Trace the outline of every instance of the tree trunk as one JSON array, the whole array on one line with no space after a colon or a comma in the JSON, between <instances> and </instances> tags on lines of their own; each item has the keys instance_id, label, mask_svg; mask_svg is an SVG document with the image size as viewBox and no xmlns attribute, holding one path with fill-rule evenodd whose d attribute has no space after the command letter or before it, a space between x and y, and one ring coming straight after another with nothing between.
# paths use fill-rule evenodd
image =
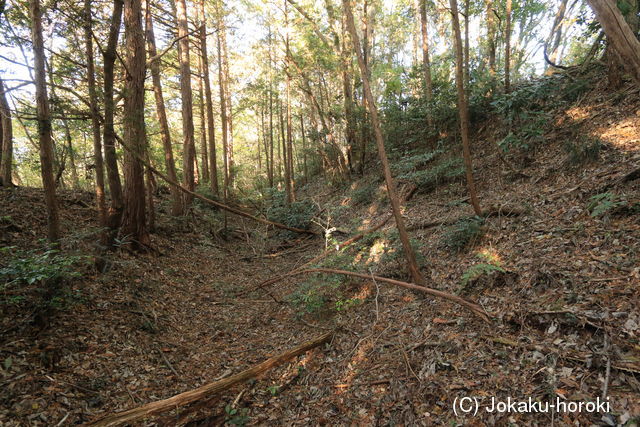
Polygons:
<instances>
[{"instance_id":1,"label":"tree trunk","mask_svg":"<svg viewBox=\"0 0 640 427\"><path fill-rule=\"evenodd\" d=\"M179 40L178 45L180 68L180 82L182 109L183 145L183 180L185 187L192 191L195 189L195 178L194 171L195 151L194 132L191 79L191 73L187 15L186 0L176 0L176 16ZM184 208L188 209L193 199L192 195L186 194L184 201Z\"/></svg>"},{"instance_id":2,"label":"tree trunk","mask_svg":"<svg viewBox=\"0 0 640 427\"><path fill-rule=\"evenodd\" d=\"M223 22L220 0L216 0L217 16L217 37L218 75L220 106L221 124L222 128L223 162L224 171L223 178L223 193L225 201L229 195L229 184L230 179L229 167L230 169L229 160L228 121L224 77L225 77L224 68L224 61L222 53L222 38L221 34L223 30Z\"/></svg>"},{"instance_id":3,"label":"tree trunk","mask_svg":"<svg viewBox=\"0 0 640 427\"><path fill-rule=\"evenodd\" d=\"M66 145L66 149L68 157L71 174L72 184L73 188L80 188L79 178L76 165L75 158L75 151L72 144L72 138L68 120L64 116L62 121L65 133ZM99 133L99 127L98 130Z\"/></svg>"},{"instance_id":4,"label":"tree trunk","mask_svg":"<svg viewBox=\"0 0 640 427\"><path fill-rule=\"evenodd\" d=\"M506 0L506 13L505 36L505 57L504 68L505 72L504 81L504 89L505 93L510 93L510 83L511 41L511 36L512 0ZM456 16L457 18L457 11Z\"/></svg>"},{"instance_id":5,"label":"tree trunk","mask_svg":"<svg viewBox=\"0 0 640 427\"><path fill-rule=\"evenodd\" d=\"M174 181L178 181L172 147L171 137L166 112L161 81L160 64L158 59L150 62L149 67L151 72L156 108L156 112L159 124L164 154L164 161L168 177ZM149 5L146 11L146 32L147 48L151 59L157 55L152 16ZM170 186L171 200L171 215L176 216L181 215L183 211L182 204L182 197L179 190L173 186Z\"/></svg>"},{"instance_id":6,"label":"tree trunk","mask_svg":"<svg viewBox=\"0 0 640 427\"><path fill-rule=\"evenodd\" d=\"M202 20L200 31L200 41L202 68L204 83L207 123L209 158L209 169L211 188L214 194L218 196L219 192L217 165L214 116L212 98L212 94L209 71L209 65L207 47L206 19L204 5L204 0L199 0L198 5L199 13Z\"/></svg>"},{"instance_id":7,"label":"tree trunk","mask_svg":"<svg viewBox=\"0 0 640 427\"><path fill-rule=\"evenodd\" d=\"M625 70L629 73L636 83L640 83L640 44L629 24L625 20L622 14L614 2L607 0L588 0L588 1L603 29L609 43L620 58Z\"/></svg>"},{"instance_id":8,"label":"tree trunk","mask_svg":"<svg viewBox=\"0 0 640 427\"><path fill-rule=\"evenodd\" d=\"M465 0L465 9L464 22L465 27L464 50L464 70L463 68L464 75L465 103L467 109L469 104L470 88L470 47L469 36L470 0Z\"/></svg>"},{"instance_id":9,"label":"tree trunk","mask_svg":"<svg viewBox=\"0 0 640 427\"><path fill-rule=\"evenodd\" d=\"M30 0L31 25L34 63L34 76L39 142L39 146L42 180L44 191L47 214L48 238L51 243L58 243L60 236L58 206L55 191L55 182L53 174L53 147L50 108L47 94L45 66L44 42L42 32L41 12L39 0Z\"/></svg>"},{"instance_id":10,"label":"tree trunk","mask_svg":"<svg viewBox=\"0 0 640 427\"><path fill-rule=\"evenodd\" d=\"M495 76L496 70L496 19L493 7L493 0L485 0L486 14L487 36L487 56L488 60L489 72L492 77Z\"/></svg>"},{"instance_id":11,"label":"tree trunk","mask_svg":"<svg viewBox=\"0 0 640 427\"><path fill-rule=\"evenodd\" d=\"M7 89L0 77L0 150L1 154L0 161L0 186L9 187L13 185L12 179L13 147L13 133L11 113L6 96Z\"/></svg>"},{"instance_id":12,"label":"tree trunk","mask_svg":"<svg viewBox=\"0 0 640 427\"><path fill-rule=\"evenodd\" d=\"M427 7L426 0L418 0L418 4L420 15L420 25L422 38L422 42L421 46L422 50L423 81L423 86L425 95L427 102L427 121L430 127L433 125L433 119L431 111L432 109L433 89L430 60L429 51L428 31L427 20Z\"/></svg>"},{"instance_id":13,"label":"tree trunk","mask_svg":"<svg viewBox=\"0 0 640 427\"><path fill-rule=\"evenodd\" d=\"M293 175L292 142L291 104L290 95L290 85L289 58L290 54L289 49L289 29L288 8L288 4L287 0L284 0L285 26L285 70L286 92L286 144L283 145L283 150L285 162L285 185L287 198L286 199L288 204L295 202Z\"/></svg>"},{"instance_id":14,"label":"tree trunk","mask_svg":"<svg viewBox=\"0 0 640 427\"><path fill-rule=\"evenodd\" d=\"M468 106L466 100L463 73L463 52L460 28L457 5L457 0L450 0L453 28L455 41L456 63L456 84L458 96L458 107L460 122L466 178L470 198L474 211L479 217L483 214L477 196L472 169L472 164L469 143L469 133L468 129L469 123Z\"/></svg>"},{"instance_id":15,"label":"tree trunk","mask_svg":"<svg viewBox=\"0 0 640 427\"><path fill-rule=\"evenodd\" d=\"M307 153L306 138L304 124L304 119L302 113L300 116L300 122L302 142L303 154L303 165L304 183L306 184L308 181L309 175L307 163Z\"/></svg>"},{"instance_id":16,"label":"tree trunk","mask_svg":"<svg viewBox=\"0 0 640 427\"><path fill-rule=\"evenodd\" d=\"M543 48L548 56L550 61L555 64L558 63L557 58L558 50L561 39L563 26L562 24L565 14L568 0L560 0L560 4L548 37ZM549 74L552 72L552 68L550 64L548 64L544 74Z\"/></svg>"},{"instance_id":17,"label":"tree trunk","mask_svg":"<svg viewBox=\"0 0 640 427\"><path fill-rule=\"evenodd\" d=\"M409 239L402 216L399 199L398 198L395 183L392 177L384 145L382 132L377 110L369 82L367 65L366 65L356 30L349 0L343 0L343 6L346 17L347 25L353 43L361 73L364 88L364 92L368 105L370 111L371 119L380 158L382 165L388 193L397 227L403 247L412 279L416 284L424 286L425 282L417 263L415 253L410 243Z\"/></svg>"},{"instance_id":18,"label":"tree trunk","mask_svg":"<svg viewBox=\"0 0 640 427\"><path fill-rule=\"evenodd\" d=\"M107 227L107 215L105 190L104 167L102 151L102 145L99 113L96 89L93 43L91 25L92 27L91 0L85 0L84 6L85 18L85 37L87 68L87 80L89 100L91 116L93 147L93 156L95 171L95 183L96 203L98 211L99 223L100 227ZM103 244L107 243L106 239L103 239Z\"/></svg>"},{"instance_id":19,"label":"tree trunk","mask_svg":"<svg viewBox=\"0 0 640 427\"><path fill-rule=\"evenodd\" d=\"M204 98L204 81L203 74L202 57L199 55L199 66L198 91L200 122L200 131L201 167L200 178L202 182L209 182L209 169L208 152L207 141L206 118L206 110Z\"/></svg>"},{"instance_id":20,"label":"tree trunk","mask_svg":"<svg viewBox=\"0 0 640 427\"><path fill-rule=\"evenodd\" d=\"M124 166L125 185L124 192L126 202L122 220L121 236L128 241L133 250L144 250L148 247L150 242L145 217L145 189L143 164L141 160L146 154L146 140L144 116L144 101L145 59L144 34L142 24L142 9L140 0L125 0L124 7L124 16L127 78L126 79L126 94L124 106L123 125L124 131L123 138L129 150L125 151Z\"/></svg>"},{"instance_id":21,"label":"tree trunk","mask_svg":"<svg viewBox=\"0 0 640 427\"><path fill-rule=\"evenodd\" d=\"M104 78L103 82L104 94L104 125L103 130L104 162L106 166L111 202L108 214L107 225L114 231L120 224L124 203L115 147L114 114L115 109L114 94L114 71L118 41L122 17L123 0L114 0L112 16L107 45L103 53Z\"/></svg>"}]
</instances>

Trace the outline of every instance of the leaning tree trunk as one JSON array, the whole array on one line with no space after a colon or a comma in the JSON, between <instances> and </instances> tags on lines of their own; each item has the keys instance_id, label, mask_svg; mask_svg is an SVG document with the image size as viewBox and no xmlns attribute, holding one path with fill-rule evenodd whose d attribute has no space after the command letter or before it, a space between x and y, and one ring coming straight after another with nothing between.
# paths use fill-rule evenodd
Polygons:
<instances>
[{"instance_id":1,"label":"leaning tree trunk","mask_svg":"<svg viewBox=\"0 0 640 427\"><path fill-rule=\"evenodd\" d=\"M104 155L111 199L107 223L113 231L120 225L124 203L115 147L116 137L114 127L115 104L114 99L114 71L122 16L123 0L114 0L112 16L107 45L103 53L104 121L103 133Z\"/></svg>"},{"instance_id":2,"label":"leaning tree trunk","mask_svg":"<svg viewBox=\"0 0 640 427\"><path fill-rule=\"evenodd\" d=\"M7 101L6 94L7 89L0 77L0 148L1 152L0 163L0 186L12 186L12 178L13 146L13 130L12 125L11 112Z\"/></svg>"},{"instance_id":3,"label":"leaning tree trunk","mask_svg":"<svg viewBox=\"0 0 640 427\"><path fill-rule=\"evenodd\" d=\"M625 69L632 77L636 83L640 83L640 43L631 28L614 2L610 0L588 0L588 1L603 29L608 41L622 61L621 62Z\"/></svg>"},{"instance_id":4,"label":"leaning tree trunk","mask_svg":"<svg viewBox=\"0 0 640 427\"><path fill-rule=\"evenodd\" d=\"M91 4L91 0L85 0L84 6L85 18L85 37L87 68L87 80L91 118L93 142L93 154L95 170L95 185L96 201L100 227L106 227L107 223L106 198L105 193L104 168L100 123L96 89L94 59L93 42L91 26L92 25ZM105 238L103 243L107 243Z\"/></svg>"},{"instance_id":5,"label":"leaning tree trunk","mask_svg":"<svg viewBox=\"0 0 640 427\"><path fill-rule=\"evenodd\" d=\"M189 34L186 4L186 0L176 0L176 16L179 40L178 45L180 68L180 85L182 106L183 148L183 181L186 187L191 191L195 191L195 173L194 169L195 153L193 114L193 105L191 82L191 69L190 65ZM193 199L188 193L185 197L185 208L189 207Z\"/></svg>"},{"instance_id":6,"label":"leaning tree trunk","mask_svg":"<svg viewBox=\"0 0 640 427\"><path fill-rule=\"evenodd\" d=\"M174 181L178 181L173 152L170 131L165 106L161 80L160 64L158 59L154 60L152 59L149 64L151 74L156 107L156 113L160 127L160 131L164 154L165 165L169 178ZM148 53L151 58L155 58L157 54L153 25L152 15L149 7L146 12L146 37ZM170 186L171 202L171 215L178 216L182 214L182 197L179 190L173 186Z\"/></svg>"},{"instance_id":7,"label":"leaning tree trunk","mask_svg":"<svg viewBox=\"0 0 640 427\"><path fill-rule=\"evenodd\" d=\"M50 110L47 93L45 69L45 63L44 42L42 32L41 12L39 0L30 0L30 8L34 63L34 76L38 129L40 150L41 172L47 212L48 238L51 243L58 243L60 236L58 206L55 191L55 182L53 172L53 146Z\"/></svg>"},{"instance_id":8,"label":"leaning tree trunk","mask_svg":"<svg viewBox=\"0 0 640 427\"><path fill-rule=\"evenodd\" d=\"M456 84L458 96L458 107L460 122L466 178L470 198L474 211L478 216L482 215L482 211L478 199L473 176L472 165L469 143L469 118L467 100L465 92L464 75L463 71L464 65L463 51L458 12L456 0L450 0L450 3L455 41L456 65Z\"/></svg>"},{"instance_id":9,"label":"leaning tree trunk","mask_svg":"<svg viewBox=\"0 0 640 427\"><path fill-rule=\"evenodd\" d=\"M125 0L124 9L124 16L126 47L127 56L126 61L127 76L126 81L126 93L123 118L124 140L128 148L125 152L124 166L125 186L125 207L123 215L121 232L122 238L128 241L133 250L143 250L147 248L150 242L145 219L145 189L143 159L146 152L144 109L145 52L142 19L141 0Z\"/></svg>"},{"instance_id":10,"label":"leaning tree trunk","mask_svg":"<svg viewBox=\"0 0 640 427\"><path fill-rule=\"evenodd\" d=\"M403 247L412 279L416 284L425 286L425 282L423 277L419 270L414 250L411 245L409 239L403 220L395 183L392 177L388 160L385 149L381 126L370 85L368 75L368 68L364 60L359 39L356 30L349 0L343 0L343 7L346 17L347 27L350 33L356 54L361 73L365 96L369 108L376 141L388 192L396 224Z\"/></svg>"}]
</instances>

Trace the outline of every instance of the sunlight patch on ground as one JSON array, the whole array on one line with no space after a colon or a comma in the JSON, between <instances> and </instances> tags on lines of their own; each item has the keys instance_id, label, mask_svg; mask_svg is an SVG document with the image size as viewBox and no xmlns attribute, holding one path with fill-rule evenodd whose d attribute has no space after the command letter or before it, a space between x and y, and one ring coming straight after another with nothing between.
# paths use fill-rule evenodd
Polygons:
<instances>
[{"instance_id":1,"label":"sunlight patch on ground","mask_svg":"<svg viewBox=\"0 0 640 427\"><path fill-rule=\"evenodd\" d=\"M640 151L640 119L636 116L634 117L628 117L616 122L610 123L606 129L599 136L601 139L610 144L617 149L625 151Z\"/></svg>"},{"instance_id":2,"label":"sunlight patch on ground","mask_svg":"<svg viewBox=\"0 0 640 427\"><path fill-rule=\"evenodd\" d=\"M370 340L366 342L361 342L357 344L357 348L347 367L347 372L343 377L341 383L334 394L342 394L348 391L356 376L358 375L359 371L358 367L369 359L366 358L368 351L372 349L373 344Z\"/></svg>"}]
</instances>

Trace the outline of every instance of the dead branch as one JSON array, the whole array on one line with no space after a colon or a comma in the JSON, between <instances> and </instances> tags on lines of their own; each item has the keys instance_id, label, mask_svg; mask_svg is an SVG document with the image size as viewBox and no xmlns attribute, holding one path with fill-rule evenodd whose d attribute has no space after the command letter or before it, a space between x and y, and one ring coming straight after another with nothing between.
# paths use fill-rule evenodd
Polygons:
<instances>
[{"instance_id":1,"label":"dead branch","mask_svg":"<svg viewBox=\"0 0 640 427\"><path fill-rule=\"evenodd\" d=\"M261 363L239 373L212 383L207 384L196 389L185 392L166 399L154 402L129 410L109 416L90 424L92 426L114 426L133 422L161 412L173 409L205 398L209 398L214 394L225 390L237 384L255 377L264 372L329 341L333 337L333 332L327 332L290 350L268 359Z\"/></svg>"},{"instance_id":2,"label":"dead branch","mask_svg":"<svg viewBox=\"0 0 640 427\"><path fill-rule=\"evenodd\" d=\"M376 281L391 284L409 289L416 290L433 296L451 301L468 309L490 324L490 319L488 314L483 308L476 304L461 297L442 291L414 284L383 277L366 274L343 270L324 268L307 268L309 269L295 270L284 275L284 277L289 277L303 274L314 273L320 273L337 274L361 278L367 280L375 279Z\"/></svg>"}]
</instances>

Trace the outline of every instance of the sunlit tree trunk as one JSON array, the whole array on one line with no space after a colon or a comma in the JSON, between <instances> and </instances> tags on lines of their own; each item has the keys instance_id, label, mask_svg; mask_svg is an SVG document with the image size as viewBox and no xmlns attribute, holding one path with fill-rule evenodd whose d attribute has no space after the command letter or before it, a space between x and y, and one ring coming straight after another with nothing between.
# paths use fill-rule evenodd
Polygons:
<instances>
[{"instance_id":1,"label":"sunlit tree trunk","mask_svg":"<svg viewBox=\"0 0 640 427\"><path fill-rule=\"evenodd\" d=\"M191 69L190 58L189 33L187 17L186 0L175 0L176 12L176 17L179 37L178 46L180 69L180 85L182 108L183 156L183 182L186 188L191 191L195 191L195 173L194 169L195 155L194 129L193 114L193 103L191 81ZM190 205L194 196L186 194L184 197L184 208L187 209Z\"/></svg>"},{"instance_id":2,"label":"sunlit tree trunk","mask_svg":"<svg viewBox=\"0 0 640 427\"><path fill-rule=\"evenodd\" d=\"M605 33L607 40L621 59L621 63L625 69L637 83L640 83L640 43L636 37L628 22L625 21L624 17L613 1L609 0L587 0L593 10Z\"/></svg>"},{"instance_id":3,"label":"sunlit tree trunk","mask_svg":"<svg viewBox=\"0 0 640 427\"><path fill-rule=\"evenodd\" d=\"M209 153L208 157L209 163L209 171L211 188L214 194L218 195L219 192L216 151L215 128L212 95L211 85L209 71L209 65L207 45L207 40L206 19L204 5L204 0L198 0L198 6L199 14L201 18L200 39L200 53L202 64L202 73L204 86L206 109L208 144Z\"/></svg>"},{"instance_id":4,"label":"sunlit tree trunk","mask_svg":"<svg viewBox=\"0 0 640 427\"><path fill-rule=\"evenodd\" d=\"M6 91L7 89L0 77L0 186L4 186L9 187L13 185L12 179L13 147L13 132L11 111L8 104Z\"/></svg>"},{"instance_id":5,"label":"sunlit tree trunk","mask_svg":"<svg viewBox=\"0 0 640 427\"><path fill-rule=\"evenodd\" d=\"M349 0L343 0L343 6L347 22L347 26L351 36L361 72L365 95L367 100L376 141L386 183L389 197L392 207L393 213L412 279L417 284L424 285L425 281L419 270L414 250L411 245L409 239L402 216L399 199L398 198L395 183L392 177L390 168L384 145L384 141L377 110L369 82L367 66L364 59L351 10Z\"/></svg>"},{"instance_id":6,"label":"sunlit tree trunk","mask_svg":"<svg viewBox=\"0 0 640 427\"><path fill-rule=\"evenodd\" d=\"M167 118L161 80L160 65L159 60L152 60L149 65L151 73L156 109L156 113L159 125L164 155L164 162L168 177L175 182L178 182L169 126ZM147 47L150 57L154 58L157 54L150 4L146 11L146 35ZM175 216L181 215L183 211L182 204L182 197L179 190L174 186L170 186L171 202L170 213Z\"/></svg>"},{"instance_id":7,"label":"sunlit tree trunk","mask_svg":"<svg viewBox=\"0 0 640 427\"><path fill-rule=\"evenodd\" d=\"M476 215L480 216L482 213L478 199L473 176L469 139L469 120L468 107L465 94L463 66L463 50L457 4L457 0L450 0L450 4L452 17L452 24L454 33L456 61L456 84L458 96L458 107L463 148L463 155L465 167L467 185L472 206Z\"/></svg>"},{"instance_id":8,"label":"sunlit tree trunk","mask_svg":"<svg viewBox=\"0 0 640 427\"><path fill-rule=\"evenodd\" d=\"M127 147L124 158L125 196L125 207L122 219L121 238L129 242L132 249L141 250L147 249L150 243L145 216L145 193L144 170L142 159L146 157L146 140L144 116L145 44L142 20L141 0L125 0L124 7L124 17L127 77L126 82L126 93L123 116L124 142Z\"/></svg>"},{"instance_id":9,"label":"sunlit tree trunk","mask_svg":"<svg viewBox=\"0 0 640 427\"><path fill-rule=\"evenodd\" d=\"M118 167L115 145L114 114L115 110L114 93L114 77L116 54L122 18L123 0L114 0L108 39L106 48L103 52L104 125L103 129L104 163L106 168L111 200L108 215L107 224L114 231L120 224L124 205L122 187Z\"/></svg>"},{"instance_id":10,"label":"sunlit tree trunk","mask_svg":"<svg viewBox=\"0 0 640 427\"><path fill-rule=\"evenodd\" d=\"M29 6L30 10L34 65L34 75L36 106L39 140L39 148L41 167L41 174L44 192L47 214L48 238L51 243L58 243L60 236L60 232L58 206L55 191L55 182L53 172L53 147L50 108L47 93L45 67L45 61L44 44L42 32L41 12L39 0L30 0Z\"/></svg>"},{"instance_id":11,"label":"sunlit tree trunk","mask_svg":"<svg viewBox=\"0 0 640 427\"><path fill-rule=\"evenodd\" d=\"M220 104L220 110L222 131L223 161L224 172L223 177L223 192L225 200L229 195L230 177L229 168L230 170L229 157L229 136L225 82L224 61L223 57L222 44L223 21L220 0L216 2L217 12L217 38L218 76Z\"/></svg>"}]
</instances>

